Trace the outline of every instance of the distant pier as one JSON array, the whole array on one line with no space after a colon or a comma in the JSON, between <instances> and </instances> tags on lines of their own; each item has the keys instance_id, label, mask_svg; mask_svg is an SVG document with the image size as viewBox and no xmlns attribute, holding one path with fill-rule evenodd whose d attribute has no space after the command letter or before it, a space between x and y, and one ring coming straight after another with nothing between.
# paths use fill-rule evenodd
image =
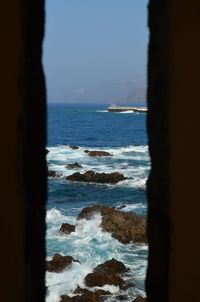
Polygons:
<instances>
[{"instance_id":1,"label":"distant pier","mask_svg":"<svg viewBox=\"0 0 200 302\"><path fill-rule=\"evenodd\" d=\"M115 105L108 107L108 111L111 112L125 112L130 111L135 112L144 113L148 111L148 109L144 107L140 107L124 106L118 106Z\"/></svg>"}]
</instances>

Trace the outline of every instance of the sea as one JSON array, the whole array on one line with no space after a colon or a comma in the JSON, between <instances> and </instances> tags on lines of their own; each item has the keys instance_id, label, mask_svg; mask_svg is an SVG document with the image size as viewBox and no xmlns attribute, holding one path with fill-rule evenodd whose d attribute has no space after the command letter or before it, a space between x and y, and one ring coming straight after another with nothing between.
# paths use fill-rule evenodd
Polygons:
<instances>
[{"instance_id":1,"label":"sea","mask_svg":"<svg viewBox=\"0 0 200 302\"><path fill-rule=\"evenodd\" d=\"M46 221L47 225L46 240L46 250L47 260L51 259L54 254L69 255L81 262L75 263L60 273L46 273L46 285L47 289L46 302L59 302L62 294L73 296L73 292L78 285L85 289L84 277L93 270L97 265L113 258L123 262L131 270L126 277L133 281L134 286L121 293L118 287L106 285L103 289L108 290L114 294L105 301L111 302L118 301L117 295L126 295L126 302L130 302L139 295L145 296L145 278L147 265L148 245L122 244L109 233L101 231L101 216L98 212L91 220L77 220L77 216L83 208L97 204L102 204L111 207L123 207L121 211L133 212L143 215L147 214L146 183L150 168L150 162L147 143L146 122L147 113L112 113L107 111L108 104L56 104L50 103L48 107L48 143L46 148L50 151L47 155L48 169L61 173L63 177L56 179L48 178L48 200L46 208ZM90 183L78 183L67 181L64 177L77 171L66 169L66 164L79 162L82 167L78 171L82 173L89 170L97 172L121 172L127 177L132 177L115 185L106 185ZM76 231L68 235L60 235L59 230L61 223L76 224ZM91 157L83 151L87 150L103 150L111 153L113 157ZM74 150L69 147L73 145L78 146L79 149ZM139 106L146 106L140 102Z\"/></svg>"}]
</instances>

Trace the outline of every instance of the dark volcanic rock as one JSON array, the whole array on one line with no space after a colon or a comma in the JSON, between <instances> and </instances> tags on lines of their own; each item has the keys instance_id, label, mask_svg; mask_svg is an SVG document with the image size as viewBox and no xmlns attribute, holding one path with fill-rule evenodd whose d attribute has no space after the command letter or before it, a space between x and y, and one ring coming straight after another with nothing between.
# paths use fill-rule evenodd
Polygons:
<instances>
[{"instance_id":1,"label":"dark volcanic rock","mask_svg":"<svg viewBox=\"0 0 200 302\"><path fill-rule=\"evenodd\" d=\"M81 295L79 295L72 297L67 296L65 295L61 296L61 298L60 302L102 302L102 300L96 295L95 294L95 293L90 292L90 293L79 296Z\"/></svg>"},{"instance_id":2,"label":"dark volcanic rock","mask_svg":"<svg viewBox=\"0 0 200 302\"><path fill-rule=\"evenodd\" d=\"M61 226L59 231L60 233L69 234L73 232L75 232L75 225L72 225L67 223L63 223Z\"/></svg>"},{"instance_id":3,"label":"dark volcanic rock","mask_svg":"<svg viewBox=\"0 0 200 302\"><path fill-rule=\"evenodd\" d=\"M52 259L53 260L47 261L46 262L46 267L47 271L52 272L57 272L55 273L61 272L68 266L72 264L72 262L80 262L77 260L73 259L73 257L69 256L63 256L59 254L55 254Z\"/></svg>"},{"instance_id":4,"label":"dark volcanic rock","mask_svg":"<svg viewBox=\"0 0 200 302\"><path fill-rule=\"evenodd\" d=\"M116 206L117 211L118 210L122 209L126 207L127 206L123 204L123 205Z\"/></svg>"},{"instance_id":5,"label":"dark volcanic rock","mask_svg":"<svg viewBox=\"0 0 200 302\"><path fill-rule=\"evenodd\" d=\"M84 289L78 286L77 286L76 290L73 292L76 294L86 294L91 293L88 289ZM111 295L112 294L108 291L105 291L100 289L94 292L94 293L100 297L101 296Z\"/></svg>"},{"instance_id":6,"label":"dark volcanic rock","mask_svg":"<svg viewBox=\"0 0 200 302\"><path fill-rule=\"evenodd\" d=\"M71 146L73 145L70 146L68 147L74 150L76 150L80 148L77 146Z\"/></svg>"},{"instance_id":7,"label":"dark volcanic rock","mask_svg":"<svg viewBox=\"0 0 200 302\"><path fill-rule=\"evenodd\" d=\"M46 155L50 152L49 151L48 149L45 149L45 153Z\"/></svg>"},{"instance_id":8,"label":"dark volcanic rock","mask_svg":"<svg viewBox=\"0 0 200 302\"><path fill-rule=\"evenodd\" d=\"M132 301L133 302L147 302L147 298L143 298L142 296L138 296L137 298Z\"/></svg>"},{"instance_id":9,"label":"dark volcanic rock","mask_svg":"<svg viewBox=\"0 0 200 302\"><path fill-rule=\"evenodd\" d=\"M103 264L99 265L94 269L93 273L88 274L85 278L85 282L86 286L90 287L99 286L103 286L107 284L112 285L118 286L122 289L125 283L126 282L122 279L121 275L128 271L128 270L122 262L120 262L113 258L112 260L107 261Z\"/></svg>"},{"instance_id":10,"label":"dark volcanic rock","mask_svg":"<svg viewBox=\"0 0 200 302\"><path fill-rule=\"evenodd\" d=\"M66 295L62 295L61 298L60 302L72 302L72 298Z\"/></svg>"},{"instance_id":11,"label":"dark volcanic rock","mask_svg":"<svg viewBox=\"0 0 200 302\"><path fill-rule=\"evenodd\" d=\"M96 173L93 171L88 171L83 174L82 174L78 172L66 177L67 180L73 181L86 182L90 182L106 184L115 184L119 182L128 179L122 174L117 172L111 173Z\"/></svg>"},{"instance_id":12,"label":"dark volcanic rock","mask_svg":"<svg viewBox=\"0 0 200 302\"><path fill-rule=\"evenodd\" d=\"M89 153L91 151L87 150L84 150L85 153Z\"/></svg>"},{"instance_id":13,"label":"dark volcanic rock","mask_svg":"<svg viewBox=\"0 0 200 302\"><path fill-rule=\"evenodd\" d=\"M146 218L142 216L137 215L136 213L124 212L102 205L96 205L91 207L87 207L82 210L78 216L78 219L91 219L94 213L100 212L102 216L102 221L101 226L103 230L111 233L113 237L119 240L120 242L125 243L135 242L136 243L146 243Z\"/></svg>"},{"instance_id":14,"label":"dark volcanic rock","mask_svg":"<svg viewBox=\"0 0 200 302\"><path fill-rule=\"evenodd\" d=\"M66 165L65 167L68 169L73 169L82 168L82 167L78 162L74 162L76 163Z\"/></svg>"},{"instance_id":15,"label":"dark volcanic rock","mask_svg":"<svg viewBox=\"0 0 200 302\"><path fill-rule=\"evenodd\" d=\"M62 175L58 173L55 171L53 171L49 170L48 173L48 177L53 178L58 178L62 176Z\"/></svg>"},{"instance_id":16,"label":"dark volcanic rock","mask_svg":"<svg viewBox=\"0 0 200 302\"><path fill-rule=\"evenodd\" d=\"M65 296L67 295L61 296L60 302L100 302L104 301L101 299L101 297L109 295L111 295L111 293L103 290L98 290L95 292L90 292L90 291L86 289L81 289L79 286L75 291L74 293L81 294L83 295L78 295L73 297Z\"/></svg>"},{"instance_id":17,"label":"dark volcanic rock","mask_svg":"<svg viewBox=\"0 0 200 302\"><path fill-rule=\"evenodd\" d=\"M92 157L97 157L110 156L114 156L108 152L104 151L91 151L87 153L89 154L88 155Z\"/></svg>"}]
</instances>

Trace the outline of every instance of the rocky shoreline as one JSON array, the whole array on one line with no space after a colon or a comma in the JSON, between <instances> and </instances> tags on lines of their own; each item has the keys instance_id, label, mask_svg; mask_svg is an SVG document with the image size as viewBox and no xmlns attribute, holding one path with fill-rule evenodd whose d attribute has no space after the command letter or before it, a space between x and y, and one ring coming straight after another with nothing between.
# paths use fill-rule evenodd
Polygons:
<instances>
[{"instance_id":1,"label":"rocky shoreline","mask_svg":"<svg viewBox=\"0 0 200 302\"><path fill-rule=\"evenodd\" d=\"M100 213L102 217L102 221L101 226L103 231L109 232L114 238L125 244L128 243L147 243L146 234L146 217L140 216L135 213L129 212L125 212L115 209L102 205L96 205L94 206L84 208L78 216L78 219L85 219L90 220L95 213Z\"/></svg>"},{"instance_id":2,"label":"rocky shoreline","mask_svg":"<svg viewBox=\"0 0 200 302\"><path fill-rule=\"evenodd\" d=\"M118 172L108 173L96 173L93 171L86 171L86 172L82 174L78 172L66 177L66 181L67 180L75 182L97 183L104 184L117 184L117 183L131 178L127 178L122 174Z\"/></svg>"},{"instance_id":3,"label":"rocky shoreline","mask_svg":"<svg viewBox=\"0 0 200 302\"><path fill-rule=\"evenodd\" d=\"M124 279L124 277L129 270L122 262L113 258L95 267L92 273L87 274L84 281L86 288L82 288L79 286L75 289L72 296L65 295L61 295L59 302L99 302L106 301L106 298L112 296L111 292L100 289L96 289L96 287L101 288L106 285L111 285L119 287L119 294L115 296L116 301L126 301L126 290L131 287L135 287L133 283ZM47 271L56 273L60 273L71 265L75 262L79 262L78 260L74 260L71 256L63 256L56 253L51 260L46 262ZM147 299L141 296L137 296L133 302L147 302Z\"/></svg>"},{"instance_id":4,"label":"rocky shoreline","mask_svg":"<svg viewBox=\"0 0 200 302\"><path fill-rule=\"evenodd\" d=\"M113 258L105 262L96 266L93 271L85 276L84 281L86 288L82 288L78 286L74 292L72 297L67 295L62 295L60 298L60 302L99 302L106 301L107 296L112 296L112 293L104 290L101 288L106 285L111 285L119 287L119 294L116 295L116 301L126 301L126 290L131 287L134 287L132 280L125 278L129 271L129 269L122 262ZM125 244L129 243L142 244L146 244L146 218L131 212L123 212L117 209L116 209L102 205L95 205L95 206L83 208L77 217L77 221L82 219L91 220L96 213L100 213L102 217L102 221L101 226L103 231L108 232L116 239ZM71 256L63 256L59 254L55 254L52 259L46 262L46 270L51 273L60 273L67 269L76 263L80 263L78 259L75 259ZM76 225L72 225L68 223L63 223L59 230L59 234L67 236L76 230ZM147 302L146 298L139 296L132 302ZM97 291L96 287L100 288Z\"/></svg>"},{"instance_id":5,"label":"rocky shoreline","mask_svg":"<svg viewBox=\"0 0 200 302\"><path fill-rule=\"evenodd\" d=\"M75 171L82 169L81 174L80 172L76 172L66 176L65 173L62 174L58 172L53 170L49 170L47 173L48 178L54 179L58 179L61 178L71 182L80 182L91 184L95 183L96 184L110 185L114 185L127 180L134 180L134 178L125 176L123 173L119 172L111 172L107 173L103 172L98 172L91 170L83 170L84 168L81 163L76 162L72 162L65 165L65 169L70 170L77 170ZM82 152L87 154L89 157L94 158L96 157L99 158L113 157L114 155L106 151L100 150L83 150ZM70 149L75 151L81 148L77 146L69 146ZM46 149L46 154L50 153L50 151Z\"/></svg>"},{"instance_id":6,"label":"rocky shoreline","mask_svg":"<svg viewBox=\"0 0 200 302\"><path fill-rule=\"evenodd\" d=\"M127 296L127 289L136 287L133 283L134 280L130 280L129 269L119 260L113 258L96 266L91 273L87 274L84 278L84 286L78 287L68 295L60 295L60 302L98 302L107 301L108 298L113 296L116 301L130 301L130 297ZM96 214L101 214L101 222L100 226L103 232L110 233L113 238L117 240L122 244L126 245L128 244L143 245L147 245L146 226L146 217L137 214L133 212L125 212L120 210L126 206L124 205L114 208L100 204L83 208L77 216L77 224L62 223L58 230L58 234L67 240L77 231L77 226L80 220L92 220ZM100 173L91 170L85 171L81 170L81 173L76 171L83 168L82 163L72 162L64 165L67 170L76 170L71 175L65 176L55 171L49 170L48 177L54 179L61 178L69 182L80 182L84 183L114 185L132 178L128 178L123 174L118 172L106 173ZM75 259L70 255L65 255L55 254L51 260L46 261L46 269L50 274L54 273L58 274L69 269L75 265L80 265L79 259ZM90 150L82 150L89 157L113 157L113 154L100 150L88 151ZM147 302L146 298L134 294L131 302ZM114 294L103 288L106 285L118 287L118 292ZM79 146L70 146L70 150L78 150Z\"/></svg>"}]
</instances>

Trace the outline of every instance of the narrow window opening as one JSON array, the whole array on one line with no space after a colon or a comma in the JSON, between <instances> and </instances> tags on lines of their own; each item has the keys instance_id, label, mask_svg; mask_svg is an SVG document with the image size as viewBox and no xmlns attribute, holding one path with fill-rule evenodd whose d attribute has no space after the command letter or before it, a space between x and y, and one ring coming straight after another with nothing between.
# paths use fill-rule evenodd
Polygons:
<instances>
[{"instance_id":1,"label":"narrow window opening","mask_svg":"<svg viewBox=\"0 0 200 302\"><path fill-rule=\"evenodd\" d=\"M147 25L147 0L128 0L74 1L58 2L47 0L46 5L47 16L44 63L47 83L48 107L48 142L47 147L48 177L48 197L46 219L47 223L46 244L47 261L46 284L47 289L46 302L91 301L106 301L110 302L122 300L129 302L136 301L145 301L145 281L148 249L145 235L147 207L146 194L146 182L150 168L150 162L148 152L146 126L146 89L147 43L148 34Z\"/></svg>"}]
</instances>

